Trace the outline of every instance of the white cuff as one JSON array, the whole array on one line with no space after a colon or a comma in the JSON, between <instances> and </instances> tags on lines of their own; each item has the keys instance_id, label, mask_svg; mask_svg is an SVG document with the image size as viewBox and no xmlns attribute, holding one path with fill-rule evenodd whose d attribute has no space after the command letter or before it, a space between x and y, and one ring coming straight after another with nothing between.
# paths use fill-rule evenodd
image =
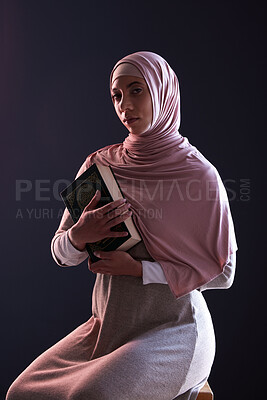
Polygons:
<instances>
[{"instance_id":1,"label":"white cuff","mask_svg":"<svg viewBox=\"0 0 267 400\"><path fill-rule=\"evenodd\" d=\"M227 289L231 287L233 283L236 269L236 252L232 254L231 253L230 259L226 265L225 266L223 272L216 277L212 280L199 288L201 292L205 290L212 289Z\"/></svg>"},{"instance_id":2,"label":"white cuff","mask_svg":"<svg viewBox=\"0 0 267 400\"><path fill-rule=\"evenodd\" d=\"M143 284L157 283L166 284L168 283L166 279L162 268L160 264L161 263L142 260L143 278Z\"/></svg>"},{"instance_id":3,"label":"white cuff","mask_svg":"<svg viewBox=\"0 0 267 400\"><path fill-rule=\"evenodd\" d=\"M75 248L71 242L68 235L68 231L61 234L53 240L52 253L54 258L58 265L63 266L76 266L82 262L88 257L88 253L86 249L82 251Z\"/></svg>"}]
</instances>

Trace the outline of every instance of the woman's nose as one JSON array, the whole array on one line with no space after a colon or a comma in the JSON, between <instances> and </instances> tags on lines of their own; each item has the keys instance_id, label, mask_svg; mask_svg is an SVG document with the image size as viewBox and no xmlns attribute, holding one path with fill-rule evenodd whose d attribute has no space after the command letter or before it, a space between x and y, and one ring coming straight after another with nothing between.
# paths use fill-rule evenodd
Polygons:
<instances>
[{"instance_id":1,"label":"woman's nose","mask_svg":"<svg viewBox=\"0 0 267 400\"><path fill-rule=\"evenodd\" d=\"M133 107L132 103L128 96L125 96L121 98L120 107L121 111L125 111L127 109L132 109Z\"/></svg>"}]
</instances>

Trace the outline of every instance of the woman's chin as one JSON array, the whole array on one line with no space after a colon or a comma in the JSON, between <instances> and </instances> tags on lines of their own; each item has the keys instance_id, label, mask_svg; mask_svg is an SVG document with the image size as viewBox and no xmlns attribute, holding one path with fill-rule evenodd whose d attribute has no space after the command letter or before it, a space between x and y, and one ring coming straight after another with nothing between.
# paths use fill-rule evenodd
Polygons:
<instances>
[{"instance_id":1,"label":"woman's chin","mask_svg":"<svg viewBox=\"0 0 267 400\"><path fill-rule=\"evenodd\" d=\"M130 134L135 135L139 135L143 133L146 129L128 129L129 133Z\"/></svg>"}]
</instances>

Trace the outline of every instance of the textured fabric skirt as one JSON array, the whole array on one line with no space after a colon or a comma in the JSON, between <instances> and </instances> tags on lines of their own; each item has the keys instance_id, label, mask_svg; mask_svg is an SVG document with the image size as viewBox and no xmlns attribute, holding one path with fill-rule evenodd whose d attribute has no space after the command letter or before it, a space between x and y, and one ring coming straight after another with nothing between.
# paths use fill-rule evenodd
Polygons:
<instances>
[{"instance_id":1,"label":"textured fabric skirt","mask_svg":"<svg viewBox=\"0 0 267 400\"><path fill-rule=\"evenodd\" d=\"M12 384L7 394L6 400L171 400L175 398L183 400L195 400L201 386L209 376L215 353L215 338L211 317L203 296L197 289L176 300L166 284L152 284L144 285L141 278L126 276L112 276L97 274L92 300L92 317L42 354L25 369Z\"/></svg>"}]
</instances>

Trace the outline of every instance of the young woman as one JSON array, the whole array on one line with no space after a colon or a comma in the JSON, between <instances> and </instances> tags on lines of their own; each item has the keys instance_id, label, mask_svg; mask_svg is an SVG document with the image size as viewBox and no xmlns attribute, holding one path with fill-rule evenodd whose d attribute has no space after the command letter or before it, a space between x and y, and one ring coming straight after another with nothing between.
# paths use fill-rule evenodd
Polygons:
<instances>
[{"instance_id":1,"label":"young woman","mask_svg":"<svg viewBox=\"0 0 267 400\"><path fill-rule=\"evenodd\" d=\"M110 91L115 111L129 133L122 143L107 146L89 155L78 172L77 177L95 162L111 166L127 201L114 201L98 209L99 193L95 195L75 225L66 209L51 244L52 254L57 264L63 267L77 265L89 257L84 245L110 236L120 236L126 234L112 231L111 227L132 216L142 238L141 242L131 251L98 252L99 261L93 263L88 259L89 269L97 275L92 296L92 317L41 355L17 378L8 391L6 400L149 400L196 399L198 392L209 376L215 355L215 338L211 317L201 291L214 288L229 288L233 282L235 267L236 240L226 192L216 168L178 131L180 124L180 96L177 76L166 61L160 56L152 52L142 51L126 56L117 62L110 75Z\"/></svg>"}]
</instances>

